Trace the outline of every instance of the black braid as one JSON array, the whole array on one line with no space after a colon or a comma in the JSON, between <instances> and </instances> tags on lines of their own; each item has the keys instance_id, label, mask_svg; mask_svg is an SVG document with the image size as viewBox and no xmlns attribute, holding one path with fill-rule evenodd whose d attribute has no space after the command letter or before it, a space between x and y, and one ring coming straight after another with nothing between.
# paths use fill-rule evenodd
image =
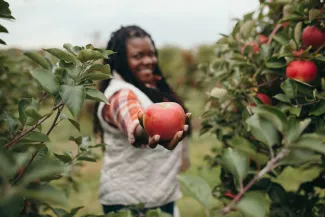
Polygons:
<instances>
[{"instance_id":1,"label":"black braid","mask_svg":"<svg viewBox=\"0 0 325 217\"><path fill-rule=\"evenodd\" d=\"M158 52L155 46L155 44L151 37L146 31L141 28L137 26L132 25L132 26L121 27L120 29L112 33L109 41L107 45L106 49L115 51L117 53L111 56L110 59L105 59L104 63L110 65L112 71L119 73L123 79L127 82L131 83L138 88L143 92L155 103L165 101L162 99L166 98L170 101L175 102L181 105L186 113L188 111L183 102L177 94L171 89L157 64L154 70L155 75L161 76L161 80L157 81L157 86L159 91L147 87L136 79L136 78L131 72L128 65L126 50L126 43L129 38L142 37L140 38L146 37L150 38L155 49L155 53L158 59ZM99 133L102 138L103 131L100 125L97 115L97 110L100 103L96 103L94 107L93 116L94 132ZM99 90L103 93L110 83L110 79L104 80L99 83ZM189 121L189 130L189 134L191 134L191 124Z\"/></svg>"}]
</instances>

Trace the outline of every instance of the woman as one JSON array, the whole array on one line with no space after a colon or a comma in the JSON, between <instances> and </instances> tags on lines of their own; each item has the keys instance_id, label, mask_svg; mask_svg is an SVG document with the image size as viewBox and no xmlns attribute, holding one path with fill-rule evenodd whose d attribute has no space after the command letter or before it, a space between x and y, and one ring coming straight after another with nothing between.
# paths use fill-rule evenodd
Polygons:
<instances>
[{"instance_id":1,"label":"woman","mask_svg":"<svg viewBox=\"0 0 325 217\"><path fill-rule=\"evenodd\" d=\"M126 26L121 28L112 34L106 49L118 52L104 62L110 65L113 73L113 79L100 82L100 89L110 101L110 106L103 103L96 104L94 112L94 119L95 133L99 133L105 146L104 160L100 183L99 198L105 213L116 212L125 207L143 203L145 208L159 208L173 216L175 201L181 198L181 194L176 176L179 171L183 171L189 166L187 136L190 132L189 121L190 113L187 113L187 120L183 131L178 132L171 141L159 141L159 135L149 137L142 126L143 110L153 103L168 101L178 102L187 112L184 104L169 86L161 72L157 62L157 50L154 43L149 34L138 26Z\"/></svg>"}]
</instances>

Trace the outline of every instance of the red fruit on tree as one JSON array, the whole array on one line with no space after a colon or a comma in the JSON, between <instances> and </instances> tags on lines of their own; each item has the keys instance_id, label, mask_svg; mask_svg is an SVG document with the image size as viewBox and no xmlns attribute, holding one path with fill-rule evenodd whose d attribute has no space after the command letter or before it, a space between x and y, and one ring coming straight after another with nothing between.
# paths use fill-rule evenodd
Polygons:
<instances>
[{"instance_id":1,"label":"red fruit on tree","mask_svg":"<svg viewBox=\"0 0 325 217\"><path fill-rule=\"evenodd\" d=\"M247 45L242 46L241 50L241 54L244 55L244 53L246 46L251 46L252 48L252 53L256 53L260 52L260 50L259 45L255 42L253 41L251 42Z\"/></svg>"},{"instance_id":2,"label":"red fruit on tree","mask_svg":"<svg viewBox=\"0 0 325 217\"><path fill-rule=\"evenodd\" d=\"M314 26L309 26L305 28L302 33L302 41L303 45L307 47L312 46L314 49L319 47L325 43L325 32L321 31L318 27Z\"/></svg>"},{"instance_id":3,"label":"red fruit on tree","mask_svg":"<svg viewBox=\"0 0 325 217\"><path fill-rule=\"evenodd\" d=\"M272 105L272 101L270 97L267 95L263 93L258 93L256 94L259 99L264 103L262 104Z\"/></svg>"},{"instance_id":4,"label":"red fruit on tree","mask_svg":"<svg viewBox=\"0 0 325 217\"><path fill-rule=\"evenodd\" d=\"M186 117L184 110L180 105L174 102L164 102L160 103L156 103L151 105L145 110L143 120L144 127L149 136L160 135L160 140L164 141L165 140L171 140L175 135L178 131L182 131L185 123Z\"/></svg>"},{"instance_id":5,"label":"red fruit on tree","mask_svg":"<svg viewBox=\"0 0 325 217\"><path fill-rule=\"evenodd\" d=\"M304 52L304 49L300 49L299 51L297 50L292 51L293 55L297 57L301 56Z\"/></svg>"},{"instance_id":6,"label":"red fruit on tree","mask_svg":"<svg viewBox=\"0 0 325 217\"><path fill-rule=\"evenodd\" d=\"M268 41L268 37L264 35L260 35L259 38L259 43L262 44L266 44Z\"/></svg>"},{"instance_id":7,"label":"red fruit on tree","mask_svg":"<svg viewBox=\"0 0 325 217\"><path fill-rule=\"evenodd\" d=\"M296 60L291 62L290 62L286 69L286 76L289 78L291 78L299 80L305 82L311 82L316 78L317 74L317 69L316 65L312 61L306 60Z\"/></svg>"}]
</instances>

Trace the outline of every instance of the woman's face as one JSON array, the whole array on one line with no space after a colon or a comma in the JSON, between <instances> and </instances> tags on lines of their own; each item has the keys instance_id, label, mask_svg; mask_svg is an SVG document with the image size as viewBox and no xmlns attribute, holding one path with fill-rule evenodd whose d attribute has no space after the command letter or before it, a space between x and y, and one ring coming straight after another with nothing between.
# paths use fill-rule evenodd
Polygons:
<instances>
[{"instance_id":1,"label":"woman's face","mask_svg":"<svg viewBox=\"0 0 325 217\"><path fill-rule=\"evenodd\" d=\"M155 78L153 74L155 67L157 63L157 58L155 54L155 50L153 45L149 37L138 37L132 38L127 40L126 46L127 50L127 58L129 67L134 76L141 82L144 84L153 84Z\"/></svg>"}]
</instances>

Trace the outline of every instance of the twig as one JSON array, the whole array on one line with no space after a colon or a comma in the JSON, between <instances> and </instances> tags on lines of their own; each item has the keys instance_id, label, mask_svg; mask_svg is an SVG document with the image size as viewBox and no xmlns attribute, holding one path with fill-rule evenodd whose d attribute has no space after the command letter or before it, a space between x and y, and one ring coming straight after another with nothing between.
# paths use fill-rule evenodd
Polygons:
<instances>
[{"instance_id":1,"label":"twig","mask_svg":"<svg viewBox=\"0 0 325 217\"><path fill-rule=\"evenodd\" d=\"M267 44L270 44L271 43L274 36L282 26L282 24L277 24L275 28L274 28L272 32L269 36L269 38Z\"/></svg>"},{"instance_id":2,"label":"twig","mask_svg":"<svg viewBox=\"0 0 325 217\"><path fill-rule=\"evenodd\" d=\"M44 93L40 100L38 101L41 102L47 98L48 94L49 93Z\"/></svg>"},{"instance_id":3,"label":"twig","mask_svg":"<svg viewBox=\"0 0 325 217\"><path fill-rule=\"evenodd\" d=\"M279 79L279 77L277 77L275 78L270 80L257 85L257 87L261 87L266 86L270 84L271 84Z\"/></svg>"},{"instance_id":4,"label":"twig","mask_svg":"<svg viewBox=\"0 0 325 217\"><path fill-rule=\"evenodd\" d=\"M49 135L56 125L56 123L64 107L64 104L62 104L62 106L58 108L58 111L56 116L50 128L47 133L47 135Z\"/></svg>"},{"instance_id":5,"label":"twig","mask_svg":"<svg viewBox=\"0 0 325 217\"><path fill-rule=\"evenodd\" d=\"M26 166L23 171L23 172L18 175L13 182L13 184L16 184L24 174L25 170L26 172L27 170L30 166L34 160L40 150L39 148L35 153L33 153L31 158ZM54 128L54 126L55 126L58 119L64 107L64 104L59 102L60 106L56 106L58 109L57 114L51 126L46 135L49 135ZM42 141L41 145L43 143Z\"/></svg>"},{"instance_id":6,"label":"twig","mask_svg":"<svg viewBox=\"0 0 325 217\"><path fill-rule=\"evenodd\" d=\"M222 215L223 214L226 214L230 212L238 201L240 201L240 200L249 189L263 176L275 168L278 161L279 161L285 157L288 151L288 150L284 148L276 157L271 159L263 169L246 185L227 206L221 210Z\"/></svg>"},{"instance_id":7,"label":"twig","mask_svg":"<svg viewBox=\"0 0 325 217\"><path fill-rule=\"evenodd\" d=\"M8 148L7 149L11 147L12 145L16 143L23 137L27 134L34 130L39 125L42 123L52 115L50 114L48 115L47 115L38 121L37 123L27 130L22 132L19 136L16 137L6 144L5 143L4 148ZM60 107L60 106L64 104L62 100L60 103L52 108L52 111L54 111Z\"/></svg>"},{"instance_id":8,"label":"twig","mask_svg":"<svg viewBox=\"0 0 325 217\"><path fill-rule=\"evenodd\" d=\"M319 51L323 49L325 47L325 43L319 47L315 52L315 53L319 53Z\"/></svg>"}]
</instances>

